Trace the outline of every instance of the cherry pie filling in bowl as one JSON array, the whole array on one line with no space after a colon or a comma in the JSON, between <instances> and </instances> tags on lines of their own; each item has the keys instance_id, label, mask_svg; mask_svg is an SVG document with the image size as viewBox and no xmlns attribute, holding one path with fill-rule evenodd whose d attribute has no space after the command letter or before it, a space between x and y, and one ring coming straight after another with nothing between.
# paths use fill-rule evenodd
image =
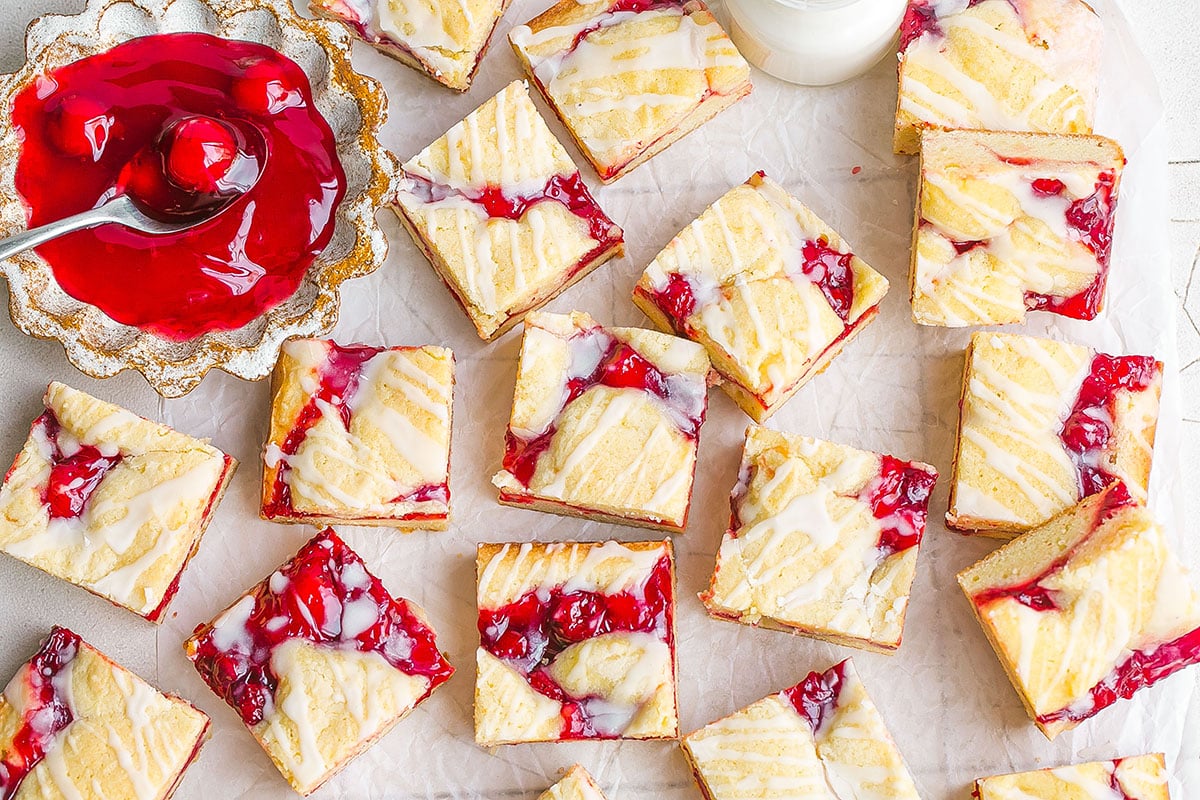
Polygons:
<instances>
[{"instance_id":1,"label":"cherry pie filling in bowl","mask_svg":"<svg viewBox=\"0 0 1200 800\"><path fill-rule=\"evenodd\" d=\"M338 158L334 133L314 104L308 77L298 64L268 46L198 33L169 33L136 38L40 75L15 96L11 117L21 143L14 181L32 228L87 210L125 193L149 214L168 217L197 210L214 201L228 204L220 214L186 231L161 235L144 234L112 223L73 233L37 248L63 290L117 321L174 341L190 341L209 331L240 329L296 293L308 268L332 238L337 207L346 193L346 178Z\"/></svg>"}]
</instances>

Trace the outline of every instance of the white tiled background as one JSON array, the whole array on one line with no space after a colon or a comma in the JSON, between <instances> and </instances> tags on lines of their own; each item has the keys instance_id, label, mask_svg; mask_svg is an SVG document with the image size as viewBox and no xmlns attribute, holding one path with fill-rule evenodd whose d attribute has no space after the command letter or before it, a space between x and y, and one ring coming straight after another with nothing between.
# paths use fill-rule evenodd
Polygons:
<instances>
[{"instance_id":1,"label":"white tiled background","mask_svg":"<svg viewBox=\"0 0 1200 800\"><path fill-rule=\"evenodd\" d=\"M1200 274L1200 170L1200 53L1197 36L1200 32L1200 2L1196 0L1121 0L1122 6L1159 80L1168 122L1171 189L1170 203L1172 268L1178 304L1179 363L1182 371L1184 412L1183 470L1194 480L1200 473ZM1200 492L1187 492L1187 519L1200 518Z\"/></svg>"}]
</instances>

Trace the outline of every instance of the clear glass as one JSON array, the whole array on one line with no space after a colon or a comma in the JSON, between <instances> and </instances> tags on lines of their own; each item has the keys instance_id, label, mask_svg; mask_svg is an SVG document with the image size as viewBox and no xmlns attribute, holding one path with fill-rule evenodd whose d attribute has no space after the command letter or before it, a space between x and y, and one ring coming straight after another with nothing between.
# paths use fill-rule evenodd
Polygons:
<instances>
[{"instance_id":1,"label":"clear glass","mask_svg":"<svg viewBox=\"0 0 1200 800\"><path fill-rule=\"evenodd\" d=\"M759 68L784 80L807 85L828 85L848 80L868 70L892 49L907 0L726 0L730 17L730 34L741 52Z\"/></svg>"}]
</instances>

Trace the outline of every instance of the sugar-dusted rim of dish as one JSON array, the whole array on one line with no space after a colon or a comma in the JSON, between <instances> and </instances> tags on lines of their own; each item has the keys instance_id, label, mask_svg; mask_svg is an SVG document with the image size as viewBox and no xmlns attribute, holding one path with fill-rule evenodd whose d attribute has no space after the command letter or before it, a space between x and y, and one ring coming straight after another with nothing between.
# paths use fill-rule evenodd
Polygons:
<instances>
[{"instance_id":1,"label":"sugar-dusted rim of dish","mask_svg":"<svg viewBox=\"0 0 1200 800\"><path fill-rule=\"evenodd\" d=\"M295 295L240 329L210 332L181 343L114 321L97 308L73 298L59 286L48 263L31 250L0 264L0 270L9 281L11 320L27 335L60 341L71 364L92 377L106 378L126 369L139 370L154 389L166 397L180 396L195 388L213 367L244 379L257 380L269 374L286 339L327 333L337 320L341 282L368 274L383 264L388 245L375 215L394 191L398 162L378 142L377 134L387 117L387 97L378 81L355 72L350 63L351 37L340 25L299 17L287 0L90 0L80 15L44 15L31 22L26 35L26 63L16 72L0 77L0 235L9 235L25 228L27 208L16 192L14 178L20 146L8 110L15 94L40 73L105 50L130 39L157 33L198 32L267 44L298 63L310 78L315 105L332 127L348 186L337 212L332 240L311 266Z\"/></svg>"}]
</instances>

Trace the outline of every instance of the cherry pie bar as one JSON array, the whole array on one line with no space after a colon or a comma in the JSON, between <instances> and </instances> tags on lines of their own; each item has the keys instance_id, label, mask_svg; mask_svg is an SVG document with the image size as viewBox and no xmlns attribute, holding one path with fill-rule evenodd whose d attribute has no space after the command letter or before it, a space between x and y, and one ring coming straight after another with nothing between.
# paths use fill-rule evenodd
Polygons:
<instances>
[{"instance_id":1,"label":"cherry pie bar","mask_svg":"<svg viewBox=\"0 0 1200 800\"><path fill-rule=\"evenodd\" d=\"M606 800L605 796L590 774L580 765L576 764L568 770L565 776L557 783L539 796L538 800Z\"/></svg>"},{"instance_id":2,"label":"cherry pie bar","mask_svg":"<svg viewBox=\"0 0 1200 800\"><path fill-rule=\"evenodd\" d=\"M585 313L567 315L536 313L526 320L502 470L493 477L503 504L599 520L680 532L686 527L700 430L706 412L709 363L702 346L677 337L638 328L603 328Z\"/></svg>"},{"instance_id":3,"label":"cherry pie bar","mask_svg":"<svg viewBox=\"0 0 1200 800\"><path fill-rule=\"evenodd\" d=\"M1169 800L1168 775L1163 754L1152 754L990 777L976 781L972 796L976 800Z\"/></svg>"},{"instance_id":4,"label":"cherry pie bar","mask_svg":"<svg viewBox=\"0 0 1200 800\"><path fill-rule=\"evenodd\" d=\"M616 180L750 93L750 68L701 0L600 0L596 2L559 1L545 12L509 33L510 41L526 72L550 104L604 183Z\"/></svg>"},{"instance_id":5,"label":"cherry pie bar","mask_svg":"<svg viewBox=\"0 0 1200 800\"><path fill-rule=\"evenodd\" d=\"M477 563L480 644L475 700L475 738L483 746L524 742L622 738L643 739L674 738L678 733L676 695L674 563L671 542L480 544Z\"/></svg>"},{"instance_id":6,"label":"cherry pie bar","mask_svg":"<svg viewBox=\"0 0 1200 800\"><path fill-rule=\"evenodd\" d=\"M1124 485L1117 483L1006 545L957 576L994 650L1037 725L1051 740L1116 702L1200 660L1200 598L1190 586L1184 569L1171 551L1164 533L1139 502L1131 498Z\"/></svg>"},{"instance_id":7,"label":"cherry pie bar","mask_svg":"<svg viewBox=\"0 0 1200 800\"><path fill-rule=\"evenodd\" d=\"M875 317L889 282L854 254L846 243L808 209L760 171L743 184L732 189L676 236L646 269L633 294L634 303L659 327L704 344L716 370L724 377L723 388L754 421L762 422L835 357L846 343Z\"/></svg>"},{"instance_id":8,"label":"cherry pie bar","mask_svg":"<svg viewBox=\"0 0 1200 800\"><path fill-rule=\"evenodd\" d=\"M264 452L263 517L274 521L387 526L402 528L445 529L449 512L449 469L454 360L450 350L434 346L381 348L362 345L342 346L322 339L293 340L285 345L275 369L270 437Z\"/></svg>"},{"instance_id":9,"label":"cherry pie bar","mask_svg":"<svg viewBox=\"0 0 1200 800\"><path fill-rule=\"evenodd\" d=\"M141 800L167 800L208 737L209 717L182 699L161 692L112 661L68 629L56 626L34 656L18 670L0 697L0 797L9 800L39 800L43 798L137 798Z\"/></svg>"},{"instance_id":10,"label":"cherry pie bar","mask_svg":"<svg viewBox=\"0 0 1200 800\"><path fill-rule=\"evenodd\" d=\"M381 582L367 570L362 560L329 529L309 541L294 557L212 621L198 627L185 645L186 654L209 687L235 710L295 791L308 795L376 741L450 677L454 670L437 648L435 635L418 606L390 595Z\"/></svg>"},{"instance_id":11,"label":"cherry pie bar","mask_svg":"<svg viewBox=\"0 0 1200 800\"><path fill-rule=\"evenodd\" d=\"M911 0L901 26L899 49L899 94L895 125L894 147L897 153L916 153L921 146L922 133L932 128L1009 130L1088 134L1092 131L1101 59L1102 24L1093 9L1082 0Z\"/></svg>"},{"instance_id":12,"label":"cherry pie bar","mask_svg":"<svg viewBox=\"0 0 1200 800\"><path fill-rule=\"evenodd\" d=\"M921 154L920 181L910 275L913 317L920 324L955 327L1023 322L1029 310L1050 312L1078 319L1094 319L1103 307L1120 179L1125 160L1119 144L1101 137L965 131L926 133Z\"/></svg>"},{"instance_id":13,"label":"cherry pie bar","mask_svg":"<svg viewBox=\"0 0 1200 800\"><path fill-rule=\"evenodd\" d=\"M737 485L733 491L730 529L723 538L710 588L700 596L712 617L794 632L847 645L888 652L899 646L920 543L925 528L929 497L938 475L933 467L809 438L752 426L748 431Z\"/></svg>"},{"instance_id":14,"label":"cherry pie bar","mask_svg":"<svg viewBox=\"0 0 1200 800\"><path fill-rule=\"evenodd\" d=\"M464 93L469 88L498 22L511 0L310 0L309 8L317 15L340 22L382 52L427 75L447 87Z\"/></svg>"},{"instance_id":15,"label":"cherry pie bar","mask_svg":"<svg viewBox=\"0 0 1200 800\"><path fill-rule=\"evenodd\" d=\"M917 790L901 756L850 660L845 660L823 673L812 672L800 684L768 697L684 737L681 744L706 800L768 800L772 798L819 798L823 800L854 798L877 800L918 800Z\"/></svg>"},{"instance_id":16,"label":"cherry pie bar","mask_svg":"<svg viewBox=\"0 0 1200 800\"><path fill-rule=\"evenodd\" d=\"M33 422L28 439L9 470L0 491L0 550L65 581L69 581L154 622L160 621L237 465L234 459L208 444L54 381L44 395L44 412Z\"/></svg>"},{"instance_id":17,"label":"cherry pie bar","mask_svg":"<svg viewBox=\"0 0 1200 800\"><path fill-rule=\"evenodd\" d=\"M1077 345L1019 335L981 332L974 334L968 346L947 524L953 528L1004 537L1030 529L1117 480L1123 482L1134 497L1146 500L1162 376L1162 364L1148 355L1111 356Z\"/></svg>"},{"instance_id":18,"label":"cherry pie bar","mask_svg":"<svg viewBox=\"0 0 1200 800\"><path fill-rule=\"evenodd\" d=\"M402 167L396 206L406 227L485 341L494 339L544 303L606 261L624 252L623 232L598 206L569 156L541 118L523 82L513 82Z\"/></svg>"}]
</instances>

